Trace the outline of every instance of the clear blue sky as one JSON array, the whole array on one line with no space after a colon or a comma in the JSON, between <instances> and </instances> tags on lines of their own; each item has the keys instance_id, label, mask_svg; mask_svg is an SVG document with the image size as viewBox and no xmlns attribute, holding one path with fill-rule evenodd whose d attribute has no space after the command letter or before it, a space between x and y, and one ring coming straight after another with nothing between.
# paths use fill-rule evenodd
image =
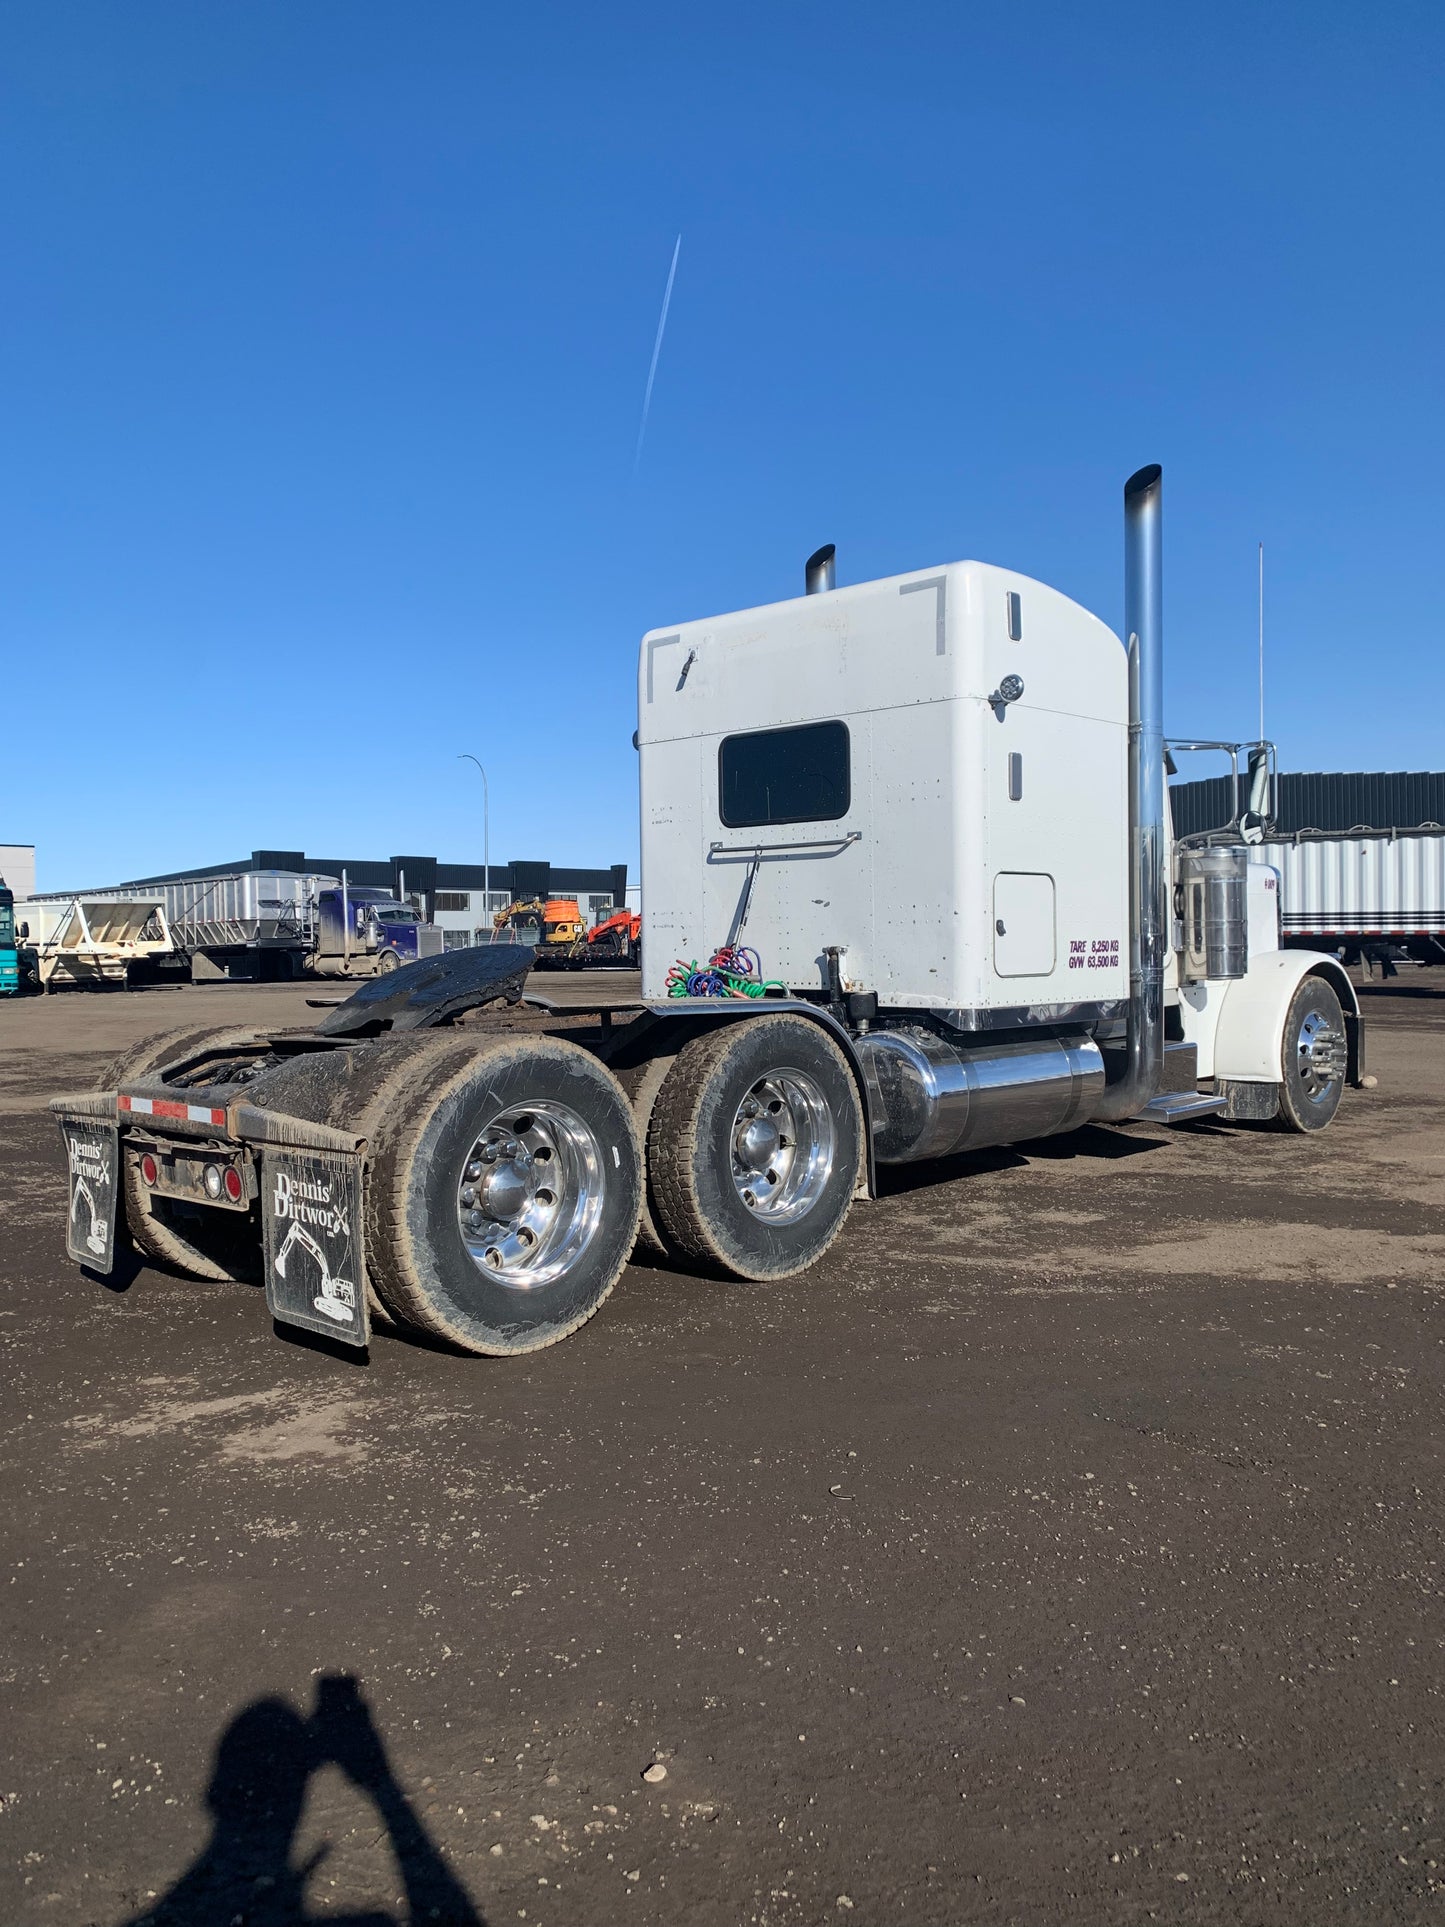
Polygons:
<instances>
[{"instance_id":1,"label":"clear blue sky","mask_svg":"<svg viewBox=\"0 0 1445 1927\"><path fill-rule=\"evenodd\" d=\"M1165 464L1169 730L1245 736L1255 727L1256 542L1267 544L1268 722L1287 768L1439 768L1444 760L1441 588L1445 11L1436 5L974 5L486 6L478 0L148 0L142 5L7 2L0 9L0 591L5 732L0 838L38 843L42 887L106 880L273 847L480 859L480 780L459 750L489 763L493 856L636 862L634 654L645 627L797 593L807 552L833 539L843 582L971 555L1026 570L1120 623L1120 484L1143 461ZM679 230L683 249L639 473L632 456L667 264Z\"/></svg>"}]
</instances>

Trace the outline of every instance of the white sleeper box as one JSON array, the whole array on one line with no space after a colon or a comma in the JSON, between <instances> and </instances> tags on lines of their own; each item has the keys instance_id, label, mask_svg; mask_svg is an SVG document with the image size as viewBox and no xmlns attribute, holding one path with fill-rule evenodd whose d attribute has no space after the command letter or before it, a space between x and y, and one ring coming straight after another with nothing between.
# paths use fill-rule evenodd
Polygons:
<instances>
[{"instance_id":1,"label":"white sleeper box","mask_svg":"<svg viewBox=\"0 0 1445 1927\"><path fill-rule=\"evenodd\" d=\"M1127 997L1127 665L1123 646L1103 622L1045 584L978 562L960 562L647 633L641 645L638 683L645 996L661 998L673 960L702 962L727 937L755 869L741 941L759 952L765 976L814 991L826 982L826 946L841 946L844 983L877 993L882 1007L953 1010L975 1025L1006 1013L1044 1017ZM838 721L847 727L847 796L832 795L829 814L792 822L723 821L719 762L724 743L741 734ZM779 791L799 788L785 741L779 747ZM1022 678L1023 694L1010 703L990 702L1006 676ZM727 751L766 764L768 743Z\"/></svg>"}]
</instances>

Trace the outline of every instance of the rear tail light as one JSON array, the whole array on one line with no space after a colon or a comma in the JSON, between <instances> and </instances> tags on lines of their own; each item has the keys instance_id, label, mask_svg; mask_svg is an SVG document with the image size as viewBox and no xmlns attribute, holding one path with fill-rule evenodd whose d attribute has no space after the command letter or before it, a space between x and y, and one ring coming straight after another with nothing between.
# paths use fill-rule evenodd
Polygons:
<instances>
[{"instance_id":1,"label":"rear tail light","mask_svg":"<svg viewBox=\"0 0 1445 1927\"><path fill-rule=\"evenodd\" d=\"M203 1186L209 1198L218 1199L222 1196L223 1182L221 1169L216 1164L207 1164L203 1174Z\"/></svg>"},{"instance_id":2,"label":"rear tail light","mask_svg":"<svg viewBox=\"0 0 1445 1927\"><path fill-rule=\"evenodd\" d=\"M243 1184L240 1172L233 1166L227 1168L224 1174L224 1186L227 1197L234 1203L238 1203L242 1200L243 1192Z\"/></svg>"},{"instance_id":3,"label":"rear tail light","mask_svg":"<svg viewBox=\"0 0 1445 1927\"><path fill-rule=\"evenodd\" d=\"M145 1153L140 1160L140 1170L143 1180L148 1187L153 1187L157 1182L159 1173L157 1162L151 1154Z\"/></svg>"}]
</instances>

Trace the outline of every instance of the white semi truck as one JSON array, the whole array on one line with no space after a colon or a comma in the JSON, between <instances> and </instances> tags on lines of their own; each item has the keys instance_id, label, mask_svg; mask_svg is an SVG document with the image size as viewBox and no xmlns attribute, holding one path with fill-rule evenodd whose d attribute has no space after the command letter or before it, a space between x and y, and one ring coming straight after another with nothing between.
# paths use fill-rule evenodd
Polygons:
<instances>
[{"instance_id":1,"label":"white semi truck","mask_svg":"<svg viewBox=\"0 0 1445 1927\"><path fill-rule=\"evenodd\" d=\"M524 998L529 948L454 950L365 985L308 1031L177 1036L141 1048L106 1092L56 1102L72 1173L84 1176L95 1210L71 1216L71 1255L94 1270L109 1266L76 1232L123 1216L141 1249L203 1277L263 1280L273 1317L363 1345L373 1312L478 1353L521 1353L558 1340L591 1317L643 1236L684 1265L763 1283L816 1262L884 1163L933 1159L1103 1123L1174 1123L1207 1115L1320 1130L1363 1069L1360 1011L1336 958L1280 946L1277 877L1240 840L1174 844L1168 825L1162 721L1161 472L1151 466L1125 485L1125 642L1061 593L1006 570L966 561L837 588L831 549L810 558L804 597L648 633L637 671L645 928L640 1001L601 1006L589 1031L542 1036L484 1012Z\"/></svg>"}]
</instances>

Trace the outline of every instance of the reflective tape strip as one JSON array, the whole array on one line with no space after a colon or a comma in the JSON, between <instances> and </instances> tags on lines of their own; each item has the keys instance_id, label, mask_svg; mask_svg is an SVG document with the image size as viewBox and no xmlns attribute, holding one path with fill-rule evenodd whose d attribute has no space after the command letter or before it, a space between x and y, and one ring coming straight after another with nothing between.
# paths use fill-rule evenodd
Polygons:
<instances>
[{"instance_id":1,"label":"reflective tape strip","mask_svg":"<svg viewBox=\"0 0 1445 1927\"><path fill-rule=\"evenodd\" d=\"M228 1119L225 1109L189 1105L173 1101L131 1097L123 1094L117 1097L117 1107L119 1111L162 1118L175 1118L224 1128Z\"/></svg>"}]
</instances>

